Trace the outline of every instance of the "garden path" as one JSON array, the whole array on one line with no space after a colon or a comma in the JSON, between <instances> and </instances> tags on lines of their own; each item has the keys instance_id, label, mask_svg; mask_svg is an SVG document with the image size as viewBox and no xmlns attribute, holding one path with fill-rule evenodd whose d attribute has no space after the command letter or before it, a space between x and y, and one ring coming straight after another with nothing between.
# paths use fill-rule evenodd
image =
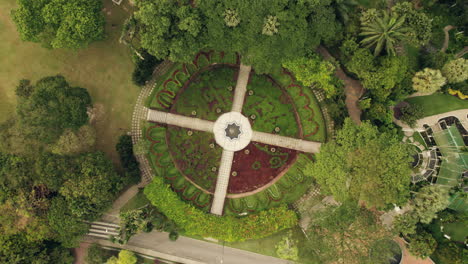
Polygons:
<instances>
[{"instance_id":1,"label":"garden path","mask_svg":"<svg viewBox=\"0 0 468 264\"><path fill-rule=\"evenodd\" d=\"M362 111L359 107L358 104L360 97L364 94L365 90L362 85L359 81L351 78L346 74L339 65L336 69L335 74L337 77L344 81L345 87L345 93L346 97L345 102L349 115L353 121L357 124L361 123L361 118ZM330 60L335 59L328 51L325 47L319 46L316 51L323 56L325 60Z\"/></svg>"},{"instance_id":2,"label":"garden path","mask_svg":"<svg viewBox=\"0 0 468 264\"><path fill-rule=\"evenodd\" d=\"M394 123L402 127L403 131L425 131L424 125L432 126L436 125L439 121L440 119L453 116L457 118L465 129L468 130L468 109L459 109L461 110L457 110L444 113L436 115L430 116L417 120L416 124L415 124L414 128L412 128L406 124L399 120L394 119Z\"/></svg>"},{"instance_id":3,"label":"garden path","mask_svg":"<svg viewBox=\"0 0 468 264\"><path fill-rule=\"evenodd\" d=\"M216 133L220 133L214 130L215 126L215 122L159 111L151 109L146 111L148 121L172 125L195 130ZM212 204L211 213L218 215L222 215L230 177L232 164L234 155L234 151L224 148L221 159L221 163L219 167L217 181ZM262 132L252 131L252 139L247 139L254 141L274 146L278 146L305 152L315 153L319 151L321 143L292 138ZM249 76L251 71L251 66L241 64L237 81L231 112L242 112L242 108L245 98ZM236 122L236 120L230 120ZM240 141L242 138L238 138ZM222 135L227 138L224 134Z\"/></svg>"},{"instance_id":4,"label":"garden path","mask_svg":"<svg viewBox=\"0 0 468 264\"><path fill-rule=\"evenodd\" d=\"M251 70L251 66L248 66L241 64L236 86L235 91L232 108L231 110L237 112L242 112L242 108L244 103L245 95L245 94L247 90L247 85L249 78Z\"/></svg>"}]
</instances>

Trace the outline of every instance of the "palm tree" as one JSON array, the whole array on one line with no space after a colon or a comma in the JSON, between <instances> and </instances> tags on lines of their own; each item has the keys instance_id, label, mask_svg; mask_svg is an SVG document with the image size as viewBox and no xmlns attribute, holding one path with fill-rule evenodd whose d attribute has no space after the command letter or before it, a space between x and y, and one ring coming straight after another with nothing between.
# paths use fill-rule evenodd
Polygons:
<instances>
[{"instance_id":1,"label":"palm tree","mask_svg":"<svg viewBox=\"0 0 468 264\"><path fill-rule=\"evenodd\" d=\"M361 27L361 31L360 36L366 36L361 42L365 47L370 48L375 46L374 51L374 56L378 56L384 47L385 46L386 51L388 54L395 55L395 44L400 41L406 38L406 34L409 28L403 27L405 20L404 16L399 17L395 14L389 15L388 11L382 11L384 17L378 16L375 20L370 23L363 24Z\"/></svg>"}]
</instances>

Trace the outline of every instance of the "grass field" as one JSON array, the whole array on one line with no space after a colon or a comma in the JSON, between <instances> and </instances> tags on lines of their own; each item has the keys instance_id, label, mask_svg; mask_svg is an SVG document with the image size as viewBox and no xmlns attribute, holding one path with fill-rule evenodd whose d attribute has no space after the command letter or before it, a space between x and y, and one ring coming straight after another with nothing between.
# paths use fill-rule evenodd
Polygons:
<instances>
[{"instance_id":1,"label":"grass field","mask_svg":"<svg viewBox=\"0 0 468 264\"><path fill-rule=\"evenodd\" d=\"M122 23L129 13L122 8L130 9L124 5L118 6L113 5L111 0L104 0L106 9L105 14L107 22L106 27L107 38L103 41L94 43L87 48L79 51L55 50L48 50L35 43L24 42L20 40L15 26L10 18L10 12L16 5L16 0L0 0L0 7L0 65L1 69L0 74L0 123L14 114L15 104L14 88L20 79L29 79L34 82L43 77L58 74L64 75L71 85L87 88L93 99L94 104L100 107L103 113L96 124L98 136L97 145L98 149L104 151L117 162L117 154L114 149L118 136L126 132L130 129L133 106L140 89L131 83L131 73L133 69L130 52L126 46L118 43Z\"/></svg>"},{"instance_id":2,"label":"grass field","mask_svg":"<svg viewBox=\"0 0 468 264\"><path fill-rule=\"evenodd\" d=\"M461 109L468 109L468 100L462 100L454 96L438 93L427 96L421 96L409 98L406 101L411 104L415 104L420 105L423 109L425 117Z\"/></svg>"}]
</instances>

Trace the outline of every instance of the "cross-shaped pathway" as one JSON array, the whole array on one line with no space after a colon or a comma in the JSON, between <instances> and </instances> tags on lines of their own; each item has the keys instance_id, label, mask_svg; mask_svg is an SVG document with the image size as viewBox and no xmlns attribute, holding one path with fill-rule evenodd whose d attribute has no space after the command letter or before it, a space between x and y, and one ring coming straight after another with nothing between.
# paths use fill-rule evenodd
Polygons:
<instances>
[{"instance_id":1,"label":"cross-shaped pathway","mask_svg":"<svg viewBox=\"0 0 468 264\"><path fill-rule=\"evenodd\" d=\"M221 163L219 167L214 197L211 209L211 213L218 215L222 215L225 200L235 151L239 151L243 149L252 141L285 148L292 149L304 152L315 153L319 151L321 143L309 141L267 133L252 130L248 119L241 114L247 88L251 67L241 64L234 95L233 103L231 111L220 116L215 122L154 110L148 110L147 121L166 124L206 132L214 133L217 144L223 148Z\"/></svg>"}]
</instances>

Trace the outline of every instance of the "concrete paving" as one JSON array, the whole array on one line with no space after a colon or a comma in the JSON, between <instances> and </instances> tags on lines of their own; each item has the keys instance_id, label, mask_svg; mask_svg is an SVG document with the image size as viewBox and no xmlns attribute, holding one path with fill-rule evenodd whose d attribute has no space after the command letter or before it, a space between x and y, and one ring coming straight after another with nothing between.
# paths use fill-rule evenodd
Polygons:
<instances>
[{"instance_id":1,"label":"concrete paving","mask_svg":"<svg viewBox=\"0 0 468 264\"><path fill-rule=\"evenodd\" d=\"M191 117L184 116L155 110L148 110L147 121L172 125L185 128L212 133L213 131L214 122Z\"/></svg>"},{"instance_id":2,"label":"concrete paving","mask_svg":"<svg viewBox=\"0 0 468 264\"><path fill-rule=\"evenodd\" d=\"M231 110L231 111L238 112L242 112L243 104L244 104L245 96L247 90L247 86L251 70L251 66L247 66L242 64L241 63L236 86L234 93L233 104Z\"/></svg>"},{"instance_id":3,"label":"concrete paving","mask_svg":"<svg viewBox=\"0 0 468 264\"><path fill-rule=\"evenodd\" d=\"M229 150L223 150L221 159L221 163L219 167L215 190L211 210L211 214L222 215L224 207L225 198L226 198L230 175L234 156L234 152Z\"/></svg>"},{"instance_id":4,"label":"concrete paving","mask_svg":"<svg viewBox=\"0 0 468 264\"><path fill-rule=\"evenodd\" d=\"M194 264L248 264L280 264L293 263L288 261L251 252L228 247L213 243L181 236L177 241L170 241L168 238L168 233L155 231L151 232L138 234L132 237L126 245L122 245L114 244L108 240L86 237L86 242L96 242L104 246L127 249L139 253L179 263Z\"/></svg>"},{"instance_id":5,"label":"concrete paving","mask_svg":"<svg viewBox=\"0 0 468 264\"><path fill-rule=\"evenodd\" d=\"M263 132L253 131L252 137L252 141L263 143L268 145L277 146L309 153L317 153L320 149L321 143L317 142L308 141L300 139L292 138Z\"/></svg>"}]
</instances>

